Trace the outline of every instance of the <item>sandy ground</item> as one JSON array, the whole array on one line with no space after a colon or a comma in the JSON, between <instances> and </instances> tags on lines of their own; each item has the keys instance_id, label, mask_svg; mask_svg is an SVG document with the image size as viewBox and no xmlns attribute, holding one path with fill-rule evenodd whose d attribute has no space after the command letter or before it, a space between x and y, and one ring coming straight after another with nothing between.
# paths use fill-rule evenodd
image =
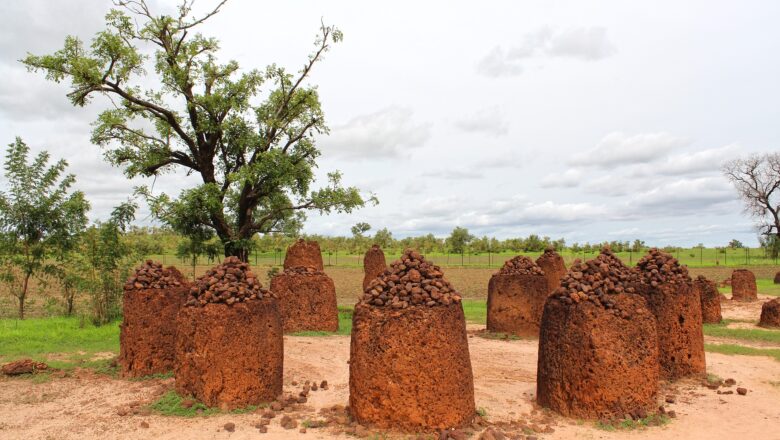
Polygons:
<instances>
[{"instance_id":1,"label":"sandy ground","mask_svg":"<svg viewBox=\"0 0 780 440\"><path fill-rule=\"evenodd\" d=\"M664 385L658 402L678 415L666 425L639 430L610 432L597 428L594 423L567 419L539 410L534 403L537 350L537 340L496 340L482 337L482 326L469 325L469 341L474 374L477 408L484 408L488 422L511 432L518 432L523 426L537 429L539 439L705 439L710 440L743 438L780 439L780 363L768 357L734 356L707 353L708 372L724 379L733 377L739 386L749 390L747 395L719 394L693 379ZM254 426L261 419L260 412L239 415L231 414L190 418L168 417L150 414L142 408L173 387L172 379L137 381L125 381L82 371L73 375L37 384L28 379L0 379L0 438L5 439L226 439L287 438L338 439L355 438L346 434L347 425L334 423L324 428L309 428L307 433L281 428L279 415L272 419L267 433L261 435ZM348 403L348 376L349 336L285 337L285 391L296 393L300 386L293 386L292 382L328 380L330 389L311 392L308 403L288 414L299 421L321 419L320 410ZM723 310L726 318L756 319L760 304L736 304L725 300ZM374 433L396 438L417 438L397 433ZM235 432L226 432L223 427L228 421L236 424ZM664 403L666 396L674 396L675 404ZM706 342L723 342L708 337ZM735 391L732 386L721 391Z\"/></svg>"}]
</instances>

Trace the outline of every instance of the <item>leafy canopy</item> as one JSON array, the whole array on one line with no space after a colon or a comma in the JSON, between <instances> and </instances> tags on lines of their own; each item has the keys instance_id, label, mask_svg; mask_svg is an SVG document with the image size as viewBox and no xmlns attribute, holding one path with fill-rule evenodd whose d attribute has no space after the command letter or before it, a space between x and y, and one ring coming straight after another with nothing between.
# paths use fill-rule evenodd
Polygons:
<instances>
[{"instance_id":1,"label":"leafy canopy","mask_svg":"<svg viewBox=\"0 0 780 440\"><path fill-rule=\"evenodd\" d=\"M219 12L225 1L201 17L192 14L192 3L185 0L174 15L154 15L144 0L115 0L116 7L106 15L106 29L98 33L87 48L77 37L67 36L63 48L50 55L29 55L22 61L30 70L41 71L54 82L71 81L70 101L77 106L86 106L95 95L109 97L113 107L101 113L93 125L92 141L104 148L107 161L123 168L127 177L152 176L177 169L200 176L201 184L183 191L176 198L163 194L154 196L148 188L140 188L155 215L183 235L203 235L205 229L215 231L230 254L246 247L247 241L256 233L299 231L309 209L322 213L350 212L366 203L357 188L341 186L341 173L329 172L327 186L313 190L315 161L320 154L314 136L328 132L316 87L304 84L312 69L333 44L342 40L342 33L334 27L322 25L313 51L296 75L272 63L264 70L241 70L237 61L218 62L219 41L196 32L197 27ZM158 87L146 87L148 74L151 66Z\"/></svg>"},{"instance_id":2,"label":"leafy canopy","mask_svg":"<svg viewBox=\"0 0 780 440\"><path fill-rule=\"evenodd\" d=\"M24 315L24 301L27 294L29 278L34 275L55 274L57 267L53 260L61 257L76 245L79 234L86 228L89 205L81 191L69 191L76 178L71 174L62 176L68 164L63 159L49 166L50 155L45 150L30 161L30 149L19 137L8 146L4 168L4 190L0 191L0 247L5 260L1 279L8 283L19 302L19 314L22 319Z\"/></svg>"}]
</instances>

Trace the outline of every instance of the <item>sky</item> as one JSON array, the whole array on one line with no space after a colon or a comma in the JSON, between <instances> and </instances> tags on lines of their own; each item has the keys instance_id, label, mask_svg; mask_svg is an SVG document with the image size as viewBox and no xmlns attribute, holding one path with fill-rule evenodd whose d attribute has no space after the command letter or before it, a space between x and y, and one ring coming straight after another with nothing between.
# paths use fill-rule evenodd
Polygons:
<instances>
[{"instance_id":1,"label":"sky","mask_svg":"<svg viewBox=\"0 0 780 440\"><path fill-rule=\"evenodd\" d=\"M445 237L455 226L467 227L472 234L509 238L537 234L579 243L641 239L651 245L722 246L733 238L756 245L756 233L733 188L719 170L724 160L776 150L780 141L780 3L769 1L626 2L622 1L427 2L303 1L266 2L230 0L221 12L208 21L200 31L221 40L220 60L236 59L245 70L275 63L295 72L311 51L321 20L342 29L344 38L313 71L308 83L317 86L331 133L316 140L322 152L317 173L321 184L328 171L343 171L344 183L376 195L381 203L347 215L309 215L304 233L347 236L355 222L368 222L374 231L386 227L397 237L431 233ZM56 158L64 157L92 205L91 218L103 219L141 183L172 195L198 182L181 174L129 181L103 160L100 148L90 143L91 122L106 103L99 97L87 108L74 108L66 99L68 84L47 82L40 73L30 73L18 62L26 53L45 54L61 48L65 35L75 35L87 42L104 26L103 17L113 5L105 0L33 1L0 3L0 142L7 144L20 135L35 152L46 149ZM154 12L171 13L176 2L149 1ZM138 223L155 224L143 203ZM213 0L197 0L194 10L203 11L216 4Z\"/></svg>"}]
</instances>

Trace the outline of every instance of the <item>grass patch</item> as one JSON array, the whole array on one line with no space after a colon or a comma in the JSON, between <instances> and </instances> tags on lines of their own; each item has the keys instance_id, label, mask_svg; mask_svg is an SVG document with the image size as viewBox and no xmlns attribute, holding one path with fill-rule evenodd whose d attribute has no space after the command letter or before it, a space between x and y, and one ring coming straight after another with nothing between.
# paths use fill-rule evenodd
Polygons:
<instances>
[{"instance_id":1,"label":"grass patch","mask_svg":"<svg viewBox=\"0 0 780 440\"><path fill-rule=\"evenodd\" d=\"M760 349L732 344L705 344L705 350L709 352L731 355L763 356L771 357L780 362L780 349Z\"/></svg>"},{"instance_id":2,"label":"grass patch","mask_svg":"<svg viewBox=\"0 0 780 440\"><path fill-rule=\"evenodd\" d=\"M222 411L218 408L211 408L200 402L195 401L189 408L181 405L185 399L172 390L162 396L147 408L163 416L182 417L188 418L202 416L207 416L226 413L233 414L246 414L257 410L258 406L253 405L228 411Z\"/></svg>"},{"instance_id":3,"label":"grass patch","mask_svg":"<svg viewBox=\"0 0 780 440\"><path fill-rule=\"evenodd\" d=\"M139 377L129 378L126 380L135 381L141 381L159 379L166 379L175 377L173 371L162 373L157 373L150 375L143 376Z\"/></svg>"},{"instance_id":4,"label":"grass patch","mask_svg":"<svg viewBox=\"0 0 780 440\"><path fill-rule=\"evenodd\" d=\"M476 412L480 417L485 418L489 415L488 414L487 410L483 407L479 407Z\"/></svg>"},{"instance_id":5,"label":"grass patch","mask_svg":"<svg viewBox=\"0 0 780 440\"><path fill-rule=\"evenodd\" d=\"M119 330L117 322L97 327L76 317L52 317L20 320L14 319L0 319L0 362L7 362L23 358L29 358L39 362L44 362L52 368L65 371L81 368L93 369L96 373L117 376L117 367L112 365L111 359L94 359L96 353L119 353ZM49 379L40 374L30 376L35 381L45 381Z\"/></svg>"},{"instance_id":6,"label":"grass patch","mask_svg":"<svg viewBox=\"0 0 780 440\"><path fill-rule=\"evenodd\" d=\"M339 328L337 332L317 331L305 331L289 333L293 336L321 336L344 335L350 335L351 333L352 326L353 306L338 306Z\"/></svg>"},{"instance_id":7,"label":"grass patch","mask_svg":"<svg viewBox=\"0 0 780 440\"><path fill-rule=\"evenodd\" d=\"M520 340L524 338L513 334L499 332L482 331L475 334L480 337L485 339L496 340Z\"/></svg>"},{"instance_id":8,"label":"grass patch","mask_svg":"<svg viewBox=\"0 0 780 440\"><path fill-rule=\"evenodd\" d=\"M670 419L668 416L661 414L653 414L641 419L636 420L630 419L617 420L608 422L602 421L596 421L596 427L602 430L611 432L616 431L630 431L647 428L653 426L662 426L669 423Z\"/></svg>"},{"instance_id":9,"label":"grass patch","mask_svg":"<svg viewBox=\"0 0 780 440\"><path fill-rule=\"evenodd\" d=\"M707 373L706 379L708 383L714 384L718 384L724 381L723 380L723 379L717 375L711 373Z\"/></svg>"},{"instance_id":10,"label":"grass patch","mask_svg":"<svg viewBox=\"0 0 780 440\"><path fill-rule=\"evenodd\" d=\"M169 391L149 406L151 410L161 415L167 416L186 417L205 416L220 413L219 408L210 408L199 402L195 402L189 409L181 405L184 399L174 391Z\"/></svg>"},{"instance_id":11,"label":"grass patch","mask_svg":"<svg viewBox=\"0 0 780 440\"><path fill-rule=\"evenodd\" d=\"M100 352L110 352L119 353L119 332L118 321L102 326L96 327L88 321L84 321L76 317L52 317L50 318L34 318L22 320L12 319L0 319L0 356L8 360L23 357L29 357L54 353L66 353L81 352L89 354Z\"/></svg>"},{"instance_id":12,"label":"grass patch","mask_svg":"<svg viewBox=\"0 0 780 440\"><path fill-rule=\"evenodd\" d=\"M762 294L773 296L780 296L780 285L774 283L774 279L763 278L759 278L756 280L757 288L758 292Z\"/></svg>"},{"instance_id":13,"label":"grass patch","mask_svg":"<svg viewBox=\"0 0 780 440\"><path fill-rule=\"evenodd\" d=\"M477 324L486 324L487 305L485 300L479 300L463 299L462 304L466 320L467 322Z\"/></svg>"},{"instance_id":14,"label":"grass patch","mask_svg":"<svg viewBox=\"0 0 780 440\"><path fill-rule=\"evenodd\" d=\"M729 324L734 321L728 320L724 320L720 323L716 324L704 324L703 327L704 334L708 336L754 341L776 343L780 344L780 331L757 329L740 329L728 328Z\"/></svg>"}]
</instances>

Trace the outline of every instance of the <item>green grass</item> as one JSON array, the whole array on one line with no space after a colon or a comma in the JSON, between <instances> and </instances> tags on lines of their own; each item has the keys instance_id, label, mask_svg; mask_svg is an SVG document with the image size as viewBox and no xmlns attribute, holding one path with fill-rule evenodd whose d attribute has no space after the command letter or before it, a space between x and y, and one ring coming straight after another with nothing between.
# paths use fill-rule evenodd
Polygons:
<instances>
[{"instance_id":1,"label":"green grass","mask_svg":"<svg viewBox=\"0 0 780 440\"><path fill-rule=\"evenodd\" d=\"M76 317L52 317L50 318L34 318L22 320L10 319L0 319L0 361L5 362L21 358L31 358L37 361L42 361L54 368L68 370L78 367L91 368L100 373L115 375L117 369L110 366L110 360L92 360L95 353L104 352L119 353L119 330L117 322L97 327ZM62 355L55 359L50 359L48 355L55 354Z\"/></svg>"},{"instance_id":2,"label":"green grass","mask_svg":"<svg viewBox=\"0 0 780 440\"><path fill-rule=\"evenodd\" d=\"M612 432L615 431L629 431L646 428L652 426L662 426L669 423L670 419L668 416L660 414L654 414L638 420L627 419L610 422L596 421L596 427L603 430Z\"/></svg>"},{"instance_id":3,"label":"green grass","mask_svg":"<svg viewBox=\"0 0 780 440\"><path fill-rule=\"evenodd\" d=\"M731 355L763 356L771 357L780 362L780 349L760 349L732 344L705 344L705 350L709 352Z\"/></svg>"},{"instance_id":4,"label":"green grass","mask_svg":"<svg viewBox=\"0 0 780 440\"><path fill-rule=\"evenodd\" d=\"M704 324L703 329L705 335L710 336L744 340L749 341L754 341L776 343L780 344L780 331L774 330L752 329L743 329L727 328L728 324L736 321L728 320L724 320L720 323L716 324Z\"/></svg>"},{"instance_id":5,"label":"green grass","mask_svg":"<svg viewBox=\"0 0 780 440\"><path fill-rule=\"evenodd\" d=\"M774 280L769 278L758 278L756 281L758 293L773 296L780 296L780 284L774 284Z\"/></svg>"},{"instance_id":6,"label":"green grass","mask_svg":"<svg viewBox=\"0 0 780 440\"><path fill-rule=\"evenodd\" d=\"M486 324L487 306L485 300L474 300L464 299L462 303L466 319L468 323L482 324Z\"/></svg>"},{"instance_id":7,"label":"green grass","mask_svg":"<svg viewBox=\"0 0 780 440\"><path fill-rule=\"evenodd\" d=\"M190 418L200 416L207 416L226 413L233 414L243 414L252 412L258 409L258 406L253 405L228 411L223 411L217 408L211 408L200 402L194 401L193 405L188 408L181 405L185 398L177 394L175 391L171 390L164 394L156 401L147 407L155 413L165 416L182 417Z\"/></svg>"},{"instance_id":8,"label":"green grass","mask_svg":"<svg viewBox=\"0 0 780 440\"><path fill-rule=\"evenodd\" d=\"M344 335L351 335L352 324L353 306L338 306L339 324L339 328L337 332L315 331L304 331L291 333L292 336L321 336Z\"/></svg>"},{"instance_id":9,"label":"green grass","mask_svg":"<svg viewBox=\"0 0 780 440\"><path fill-rule=\"evenodd\" d=\"M181 404L184 399L174 391L169 391L149 406L151 410L161 415L170 416L186 417L205 416L220 413L219 408L210 408L200 402L196 402L189 408L184 408Z\"/></svg>"}]
</instances>

